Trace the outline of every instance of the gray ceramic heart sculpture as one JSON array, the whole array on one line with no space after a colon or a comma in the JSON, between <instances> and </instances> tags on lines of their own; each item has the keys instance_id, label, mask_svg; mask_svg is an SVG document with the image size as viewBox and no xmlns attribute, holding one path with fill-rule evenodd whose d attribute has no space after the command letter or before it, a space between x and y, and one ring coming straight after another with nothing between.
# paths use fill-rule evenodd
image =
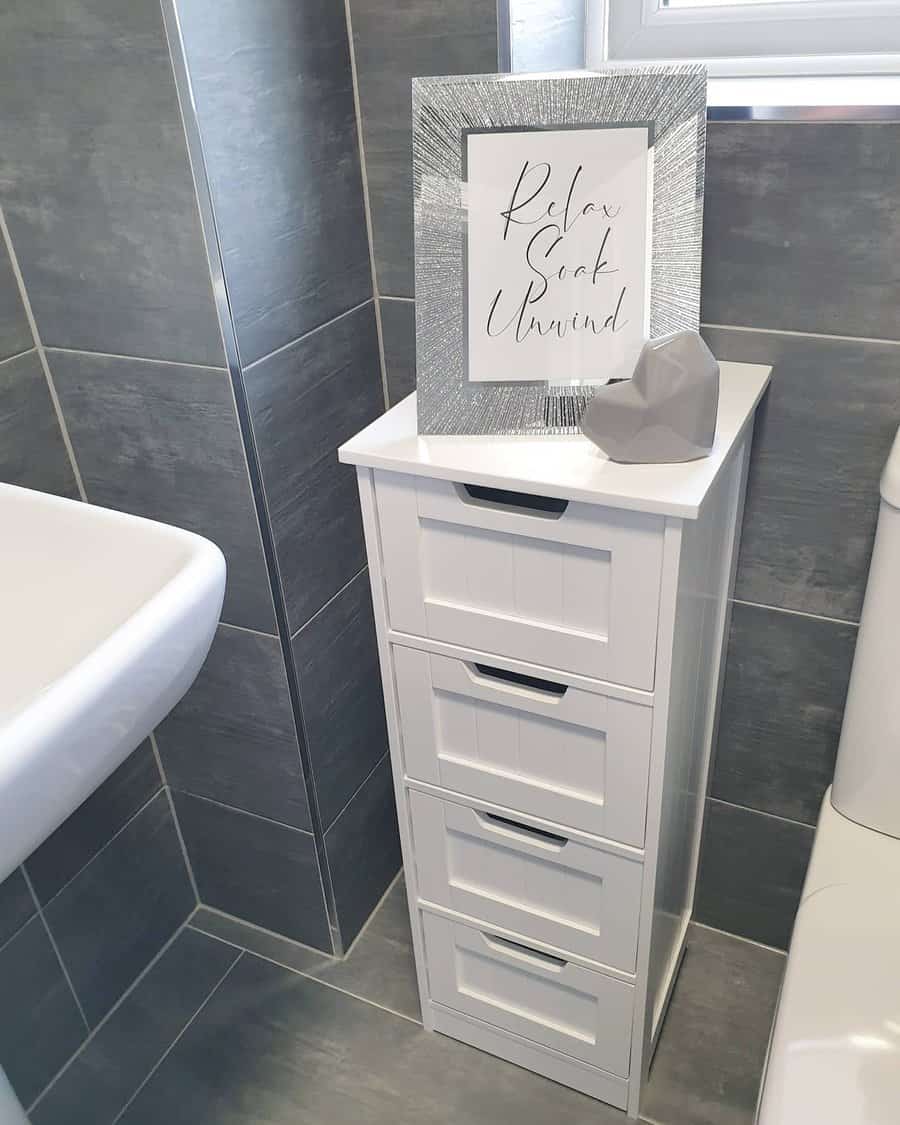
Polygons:
<instances>
[{"instance_id":1,"label":"gray ceramic heart sculpture","mask_svg":"<svg viewBox=\"0 0 900 1125\"><path fill-rule=\"evenodd\" d=\"M597 389L582 418L581 431L613 461L628 463L668 463L688 461L708 455L714 441L719 393L719 365L700 335L693 331L682 331L650 341L643 347L631 379Z\"/></svg>"}]
</instances>

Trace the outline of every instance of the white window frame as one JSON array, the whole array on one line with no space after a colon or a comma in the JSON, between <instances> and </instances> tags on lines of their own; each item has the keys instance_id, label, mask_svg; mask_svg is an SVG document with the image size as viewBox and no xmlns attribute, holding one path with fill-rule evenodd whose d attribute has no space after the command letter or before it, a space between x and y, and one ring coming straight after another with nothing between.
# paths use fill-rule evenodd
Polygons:
<instances>
[{"instance_id":1,"label":"white window frame","mask_svg":"<svg viewBox=\"0 0 900 1125\"><path fill-rule=\"evenodd\" d=\"M900 4L895 0L824 0L815 4L786 0L757 4L732 4L690 8L663 8L660 0L586 0L588 20L587 64L593 67L608 61L663 59L696 59L706 62L712 76L743 77L782 75L900 75Z\"/></svg>"}]
</instances>

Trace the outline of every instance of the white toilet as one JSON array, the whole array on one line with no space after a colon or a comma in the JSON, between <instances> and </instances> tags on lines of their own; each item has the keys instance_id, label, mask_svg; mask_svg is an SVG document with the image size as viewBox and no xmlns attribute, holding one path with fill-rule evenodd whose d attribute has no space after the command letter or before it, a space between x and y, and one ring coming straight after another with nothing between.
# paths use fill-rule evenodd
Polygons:
<instances>
[{"instance_id":1,"label":"white toilet","mask_svg":"<svg viewBox=\"0 0 900 1125\"><path fill-rule=\"evenodd\" d=\"M898 431L881 483L882 503L844 719L833 787L826 792L795 926L760 1099L758 1125L898 1125L900 1121L900 435Z\"/></svg>"}]
</instances>

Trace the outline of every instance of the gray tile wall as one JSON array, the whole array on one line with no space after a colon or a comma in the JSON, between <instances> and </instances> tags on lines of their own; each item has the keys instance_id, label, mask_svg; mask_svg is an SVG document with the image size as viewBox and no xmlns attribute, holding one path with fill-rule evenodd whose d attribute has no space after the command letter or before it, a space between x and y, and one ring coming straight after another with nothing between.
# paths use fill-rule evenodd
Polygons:
<instances>
[{"instance_id":1,"label":"gray tile wall","mask_svg":"<svg viewBox=\"0 0 900 1125\"><path fill-rule=\"evenodd\" d=\"M719 736L709 797L696 907L698 920L779 947L787 947L824 791L831 780L875 527L880 472L900 419L900 322L894 297L900 224L894 204L900 187L900 124L713 123L708 132L702 316L705 336L718 358L772 364L773 381L757 417L725 675Z\"/></svg>"}]
</instances>

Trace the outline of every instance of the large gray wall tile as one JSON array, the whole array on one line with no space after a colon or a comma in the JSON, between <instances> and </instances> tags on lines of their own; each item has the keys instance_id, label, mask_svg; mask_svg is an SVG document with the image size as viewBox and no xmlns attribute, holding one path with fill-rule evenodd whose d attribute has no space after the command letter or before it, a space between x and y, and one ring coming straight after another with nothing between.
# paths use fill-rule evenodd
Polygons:
<instances>
[{"instance_id":1,"label":"large gray wall tile","mask_svg":"<svg viewBox=\"0 0 900 1125\"><path fill-rule=\"evenodd\" d=\"M832 779L857 631L855 626L762 608L736 604L733 611L711 795L720 799L815 825L825 789Z\"/></svg>"},{"instance_id":2,"label":"large gray wall tile","mask_svg":"<svg viewBox=\"0 0 900 1125\"><path fill-rule=\"evenodd\" d=\"M753 445L735 596L743 600L851 620L860 618L879 501L878 481L900 419L900 346L788 336L772 333L707 330L703 333L719 359L772 364L772 382L758 414Z\"/></svg>"},{"instance_id":3,"label":"large gray wall tile","mask_svg":"<svg viewBox=\"0 0 900 1125\"><path fill-rule=\"evenodd\" d=\"M782 949L788 946L814 837L814 828L708 798L700 867L697 884L694 917L699 922Z\"/></svg>"},{"instance_id":4,"label":"large gray wall tile","mask_svg":"<svg viewBox=\"0 0 900 1125\"><path fill-rule=\"evenodd\" d=\"M220 625L202 670L189 692L157 729L156 738L170 786L307 830L311 827L281 644L278 639Z\"/></svg>"},{"instance_id":5,"label":"large gray wall tile","mask_svg":"<svg viewBox=\"0 0 900 1125\"><path fill-rule=\"evenodd\" d=\"M21 867L14 870L0 885L0 947L20 929L35 912L35 906Z\"/></svg>"},{"instance_id":6,"label":"large gray wall tile","mask_svg":"<svg viewBox=\"0 0 900 1125\"><path fill-rule=\"evenodd\" d=\"M411 1022L246 953L121 1119L121 1125L193 1125L209 1121L221 1125L247 1125L248 1117L272 1125L365 1122L369 1125L509 1125L545 1125L556 1120L571 1125L620 1125L625 1119L619 1111L443 1036L425 1031Z\"/></svg>"},{"instance_id":7,"label":"large gray wall tile","mask_svg":"<svg viewBox=\"0 0 900 1125\"><path fill-rule=\"evenodd\" d=\"M36 916L0 950L0 1063L24 1106L28 1106L85 1038L87 1030L41 919Z\"/></svg>"},{"instance_id":8,"label":"large gray wall tile","mask_svg":"<svg viewBox=\"0 0 900 1125\"><path fill-rule=\"evenodd\" d=\"M145 740L27 860L25 866L39 900L44 905L102 849L112 838L161 788L162 780L149 740Z\"/></svg>"},{"instance_id":9,"label":"large gray wall tile","mask_svg":"<svg viewBox=\"0 0 900 1125\"><path fill-rule=\"evenodd\" d=\"M900 188L900 124L794 123L713 124L708 129L705 200L702 317L710 323L894 339L900 338L900 308L896 299L900 253L900 219L895 204Z\"/></svg>"},{"instance_id":10,"label":"large gray wall tile","mask_svg":"<svg viewBox=\"0 0 900 1125\"><path fill-rule=\"evenodd\" d=\"M220 545L229 569L222 617L230 623L272 632L275 627L271 595L228 374L218 369L51 351L49 361L89 501L156 519L200 533Z\"/></svg>"},{"instance_id":11,"label":"large gray wall tile","mask_svg":"<svg viewBox=\"0 0 900 1125\"><path fill-rule=\"evenodd\" d=\"M183 922L196 904L166 792L160 792L144 810L50 902L44 913L89 1023L94 1027Z\"/></svg>"},{"instance_id":12,"label":"large gray wall tile","mask_svg":"<svg viewBox=\"0 0 900 1125\"><path fill-rule=\"evenodd\" d=\"M43 343L50 345L212 364L222 362L223 352L172 71L158 3L109 0L36 0L32 3L5 5L0 13L0 115L6 124L0 155L0 195Z\"/></svg>"},{"instance_id":13,"label":"large gray wall tile","mask_svg":"<svg viewBox=\"0 0 900 1125\"><path fill-rule=\"evenodd\" d=\"M14 275L10 258L4 241L0 237L0 361L28 350L33 346L32 334L21 299L17 280Z\"/></svg>"},{"instance_id":14,"label":"large gray wall tile","mask_svg":"<svg viewBox=\"0 0 900 1125\"><path fill-rule=\"evenodd\" d=\"M0 481L73 498L78 496L77 485L37 351L33 350L0 363Z\"/></svg>"},{"instance_id":15,"label":"large gray wall tile","mask_svg":"<svg viewBox=\"0 0 900 1125\"><path fill-rule=\"evenodd\" d=\"M251 367L244 376L292 632L299 628L366 563L354 467L338 463L336 448L383 412L383 395L373 302L368 303Z\"/></svg>"},{"instance_id":16,"label":"large gray wall tile","mask_svg":"<svg viewBox=\"0 0 900 1125\"><path fill-rule=\"evenodd\" d=\"M203 903L300 942L331 952L331 945L314 841L312 834L175 791L176 809Z\"/></svg>"},{"instance_id":17,"label":"large gray wall tile","mask_svg":"<svg viewBox=\"0 0 900 1125\"><path fill-rule=\"evenodd\" d=\"M297 633L293 643L308 745L322 821L327 830L359 786L388 750L381 681L368 572L364 570Z\"/></svg>"},{"instance_id":18,"label":"large gray wall tile","mask_svg":"<svg viewBox=\"0 0 900 1125\"><path fill-rule=\"evenodd\" d=\"M325 835L325 845L333 884L341 938L346 951L402 865L390 759L386 754L381 761Z\"/></svg>"},{"instance_id":19,"label":"large gray wall tile","mask_svg":"<svg viewBox=\"0 0 900 1125\"><path fill-rule=\"evenodd\" d=\"M415 304L411 300L380 299L380 310L389 406L393 406L416 389L416 359Z\"/></svg>"},{"instance_id":20,"label":"large gray wall tile","mask_svg":"<svg viewBox=\"0 0 900 1125\"><path fill-rule=\"evenodd\" d=\"M243 362L249 364L371 296L371 277L344 6L331 0L177 0L224 259L225 274Z\"/></svg>"},{"instance_id":21,"label":"large gray wall tile","mask_svg":"<svg viewBox=\"0 0 900 1125\"><path fill-rule=\"evenodd\" d=\"M391 3L380 0L350 0L373 236L378 292L398 296L413 296L413 216L411 154L411 80L412 76L491 73L497 70L497 6L494 0L458 0L450 5L443 0L407 0Z\"/></svg>"},{"instance_id":22,"label":"large gray wall tile","mask_svg":"<svg viewBox=\"0 0 900 1125\"><path fill-rule=\"evenodd\" d=\"M240 955L238 950L186 927L29 1114L32 1125L107 1125L111 1123Z\"/></svg>"}]
</instances>

